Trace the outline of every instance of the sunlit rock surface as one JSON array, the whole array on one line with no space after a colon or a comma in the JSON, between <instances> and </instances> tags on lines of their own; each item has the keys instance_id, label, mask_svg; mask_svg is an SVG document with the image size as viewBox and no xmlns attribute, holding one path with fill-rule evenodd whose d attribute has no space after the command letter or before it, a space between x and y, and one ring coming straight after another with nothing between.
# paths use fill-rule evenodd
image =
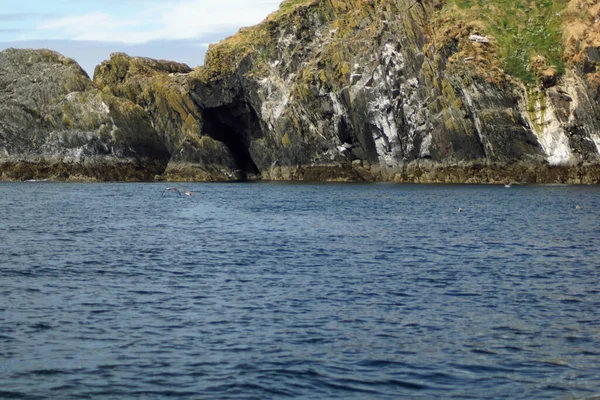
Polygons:
<instances>
[{"instance_id":1,"label":"sunlit rock surface","mask_svg":"<svg viewBox=\"0 0 600 400\"><path fill-rule=\"evenodd\" d=\"M270 179L364 180L391 180L407 182L597 182L600 125L597 92L589 75L583 73L575 60L560 78L540 60L533 60L544 67L537 83L524 83L498 69L498 53L493 40L477 34L475 26L443 34L432 32L445 26L437 20L443 6L439 3L403 1L349 1L289 1L258 26L241 30L238 34L210 48L204 65L188 75L192 96L204 115L220 122L215 127L240 148L235 159L244 158L238 167Z\"/></svg>"}]
</instances>

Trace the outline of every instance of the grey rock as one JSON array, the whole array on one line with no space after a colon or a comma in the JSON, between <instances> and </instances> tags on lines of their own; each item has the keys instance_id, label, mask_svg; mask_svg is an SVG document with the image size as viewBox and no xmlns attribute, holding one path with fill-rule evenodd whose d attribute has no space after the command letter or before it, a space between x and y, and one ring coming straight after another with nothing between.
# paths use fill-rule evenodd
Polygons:
<instances>
[{"instance_id":1,"label":"grey rock","mask_svg":"<svg viewBox=\"0 0 600 400\"><path fill-rule=\"evenodd\" d=\"M147 180L164 170L169 156L145 112L135 104L101 92L75 61L50 50L26 50L8 49L0 53L0 173L2 179L26 179L33 178L112 180Z\"/></svg>"}]
</instances>

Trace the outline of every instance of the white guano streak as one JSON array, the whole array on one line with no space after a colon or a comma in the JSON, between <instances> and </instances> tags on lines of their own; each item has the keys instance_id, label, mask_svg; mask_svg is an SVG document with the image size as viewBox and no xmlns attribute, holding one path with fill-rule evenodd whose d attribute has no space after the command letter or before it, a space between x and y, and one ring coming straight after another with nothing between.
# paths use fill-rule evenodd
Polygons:
<instances>
[{"instance_id":1,"label":"white guano streak","mask_svg":"<svg viewBox=\"0 0 600 400\"><path fill-rule=\"evenodd\" d=\"M540 144L547 156L547 160L550 165L559 165L568 163L573 157L572 151L570 147L568 138L560 122L556 116L556 112L550 101L546 101L544 109L539 99L535 103L535 109L534 113L529 113L528 117L531 118L530 124L534 129ZM541 128L535 129L536 126Z\"/></svg>"}]
</instances>

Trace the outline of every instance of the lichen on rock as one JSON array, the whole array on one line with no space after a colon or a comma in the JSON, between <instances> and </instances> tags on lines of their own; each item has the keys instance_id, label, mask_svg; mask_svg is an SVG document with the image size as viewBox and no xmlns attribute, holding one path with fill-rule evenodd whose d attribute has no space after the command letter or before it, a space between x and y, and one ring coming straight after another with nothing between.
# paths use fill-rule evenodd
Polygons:
<instances>
[{"instance_id":1,"label":"lichen on rock","mask_svg":"<svg viewBox=\"0 0 600 400\"><path fill-rule=\"evenodd\" d=\"M96 68L93 82L106 93L131 101L143 109L171 155L171 159L163 179L178 180L228 180L228 173L236 170L235 161L227 146L216 143L202 131L205 123L202 111L192 98L188 75L192 71L187 65L167 61L136 57L130 57L122 53L116 53Z\"/></svg>"},{"instance_id":2,"label":"lichen on rock","mask_svg":"<svg viewBox=\"0 0 600 400\"><path fill-rule=\"evenodd\" d=\"M514 19L506 22L512 29L527 29L522 43L510 42L489 24L496 19L509 18L512 11L492 14L498 3L467 2L355 1L323 1L284 1L280 10L255 27L248 28L210 48L205 65L190 74L196 104L204 104L204 110L248 110L244 113L228 113L231 136L241 138L257 168L268 176L282 176L280 170L293 170L299 166L351 165L354 160L363 160L386 172L372 175L374 179L388 179L423 161L458 166L486 164L503 165L530 165L535 169L548 164L575 167L583 162L598 162L598 150L590 145L598 142L598 123L592 116L598 105L591 95L592 88L575 68L566 69L555 53L566 47L557 34L561 22L559 10L567 5L531 5L525 0L509 5L517 9ZM520 49L529 55L536 50L546 55L524 59L532 75L518 75L520 66L510 67L512 52ZM527 18L540 25L522 27ZM543 31L548 33L543 40L534 34ZM486 179L479 175L468 180ZM521 46L507 51L511 45Z\"/></svg>"},{"instance_id":3,"label":"lichen on rock","mask_svg":"<svg viewBox=\"0 0 600 400\"><path fill-rule=\"evenodd\" d=\"M8 49L0 53L0 178L5 180L38 179L55 179L66 180L73 175L81 179L104 180L147 180L164 170L169 155L151 125L147 115L133 103L103 93L92 83L87 75L76 62L50 50L26 50Z\"/></svg>"}]
</instances>

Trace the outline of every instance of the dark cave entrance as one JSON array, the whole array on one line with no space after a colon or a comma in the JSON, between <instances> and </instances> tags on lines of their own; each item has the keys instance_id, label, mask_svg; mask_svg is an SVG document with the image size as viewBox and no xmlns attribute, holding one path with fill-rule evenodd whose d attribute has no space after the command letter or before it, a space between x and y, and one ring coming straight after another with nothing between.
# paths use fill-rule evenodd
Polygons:
<instances>
[{"instance_id":1,"label":"dark cave entrance","mask_svg":"<svg viewBox=\"0 0 600 400\"><path fill-rule=\"evenodd\" d=\"M258 168L252 159L249 149L251 138L263 136L261 130L257 115L251 107L239 103L237 104L230 104L213 108L207 108L203 110L204 123L203 126L203 133L208 136L225 144L231 152L234 158L238 170L242 172L245 178L248 175L256 175L260 173Z\"/></svg>"}]
</instances>

